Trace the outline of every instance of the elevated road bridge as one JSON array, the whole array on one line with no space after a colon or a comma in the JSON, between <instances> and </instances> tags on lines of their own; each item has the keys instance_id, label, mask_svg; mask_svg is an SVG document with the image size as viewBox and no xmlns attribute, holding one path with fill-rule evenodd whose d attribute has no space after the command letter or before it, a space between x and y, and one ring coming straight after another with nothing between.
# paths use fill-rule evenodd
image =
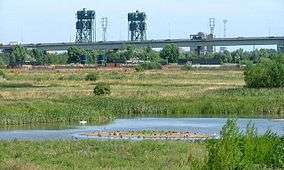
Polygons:
<instances>
[{"instance_id":1,"label":"elevated road bridge","mask_svg":"<svg viewBox=\"0 0 284 170\"><path fill-rule=\"evenodd\" d=\"M105 42L85 43L49 43L27 44L22 44L22 46L31 49L39 49L49 51L64 51L71 47L77 47L90 50L110 50L119 49L125 47L129 45L133 45L137 47L163 48L167 44L175 44L179 47L190 47L221 46L233 46L256 45L277 45L278 51L284 52L284 37L240 37L236 38L215 38L211 40L200 40L180 39L176 39L154 40L150 40L138 42L128 41L109 41ZM0 50L6 51L7 50L11 50L13 47L13 45L0 45Z\"/></svg>"}]
</instances>

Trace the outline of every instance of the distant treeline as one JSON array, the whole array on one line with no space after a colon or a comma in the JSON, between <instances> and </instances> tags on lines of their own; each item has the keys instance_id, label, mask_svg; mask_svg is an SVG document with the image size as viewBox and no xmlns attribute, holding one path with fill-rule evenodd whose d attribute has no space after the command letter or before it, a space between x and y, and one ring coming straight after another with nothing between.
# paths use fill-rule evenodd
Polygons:
<instances>
[{"instance_id":1,"label":"distant treeline","mask_svg":"<svg viewBox=\"0 0 284 170\"><path fill-rule=\"evenodd\" d=\"M107 63L124 63L129 60L143 61L156 62L162 64L177 63L181 64L192 63L211 64L234 63L241 64L250 61L254 63L257 63L261 61L261 58L268 58L272 59L281 55L276 50L270 49L264 49L256 50L248 52L241 49L236 50L232 52L227 51L215 53L208 53L203 55L199 55L180 49L174 44L168 44L159 52L152 49L150 47L146 48L137 48L134 46L128 46L124 48L118 50L108 51L95 51L87 50L75 47L69 48L67 52L59 53L48 53L44 51L36 49L27 49L21 46L16 46L8 53L0 53L0 65L7 65L11 67L18 67L24 64L37 65L61 65L74 63L75 64L79 63L88 64L95 64L102 60Z\"/></svg>"}]
</instances>

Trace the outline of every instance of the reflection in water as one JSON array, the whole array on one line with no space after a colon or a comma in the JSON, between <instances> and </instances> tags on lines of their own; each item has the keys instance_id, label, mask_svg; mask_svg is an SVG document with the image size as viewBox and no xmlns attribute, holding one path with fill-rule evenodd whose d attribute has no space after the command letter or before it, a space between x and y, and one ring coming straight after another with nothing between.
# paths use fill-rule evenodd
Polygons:
<instances>
[{"instance_id":1,"label":"reflection in water","mask_svg":"<svg viewBox=\"0 0 284 170\"><path fill-rule=\"evenodd\" d=\"M26 124L22 125L15 125L0 127L0 132L3 131L8 131L25 130L59 130L70 129L74 128L79 125L69 124Z\"/></svg>"}]
</instances>

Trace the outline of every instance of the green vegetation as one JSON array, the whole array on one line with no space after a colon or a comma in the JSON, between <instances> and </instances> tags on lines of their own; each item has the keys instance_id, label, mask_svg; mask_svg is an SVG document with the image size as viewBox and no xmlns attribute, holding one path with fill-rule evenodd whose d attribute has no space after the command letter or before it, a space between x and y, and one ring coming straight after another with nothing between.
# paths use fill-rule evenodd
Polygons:
<instances>
[{"instance_id":1,"label":"green vegetation","mask_svg":"<svg viewBox=\"0 0 284 170\"><path fill-rule=\"evenodd\" d=\"M94 89L94 94L98 96L103 95L109 95L111 94L111 90L109 85L102 83L98 83Z\"/></svg>"},{"instance_id":2,"label":"green vegetation","mask_svg":"<svg viewBox=\"0 0 284 170\"><path fill-rule=\"evenodd\" d=\"M15 46L12 51L10 55L9 56L9 66L13 67L20 66L24 64L25 60L27 57L27 53L25 48L21 46Z\"/></svg>"},{"instance_id":3,"label":"green vegetation","mask_svg":"<svg viewBox=\"0 0 284 170\"><path fill-rule=\"evenodd\" d=\"M279 57L272 60L270 59L264 59L259 63L255 65L247 65L246 69L245 70L245 80L248 87L255 88L275 88L284 87L284 64L283 60Z\"/></svg>"},{"instance_id":4,"label":"green vegetation","mask_svg":"<svg viewBox=\"0 0 284 170\"><path fill-rule=\"evenodd\" d=\"M248 124L246 132L243 136L237 126L236 120L229 120L223 128L221 132L221 140L212 141L207 144L209 149L209 156L208 165L209 169L241 169L274 168L284 168L284 138L279 138L277 135L267 131L265 135L261 136L257 136L255 126Z\"/></svg>"},{"instance_id":5,"label":"green vegetation","mask_svg":"<svg viewBox=\"0 0 284 170\"><path fill-rule=\"evenodd\" d=\"M13 83L5 82L1 82L0 85L0 89L3 88L24 88L33 87L37 87L35 86L31 83Z\"/></svg>"},{"instance_id":6,"label":"green vegetation","mask_svg":"<svg viewBox=\"0 0 284 170\"><path fill-rule=\"evenodd\" d=\"M70 63L80 63L80 57L87 54L85 54L86 51L82 49L76 47L72 47L68 49L68 55L69 57L67 62Z\"/></svg>"},{"instance_id":7,"label":"green vegetation","mask_svg":"<svg viewBox=\"0 0 284 170\"><path fill-rule=\"evenodd\" d=\"M172 44L168 44L159 52L154 50L149 47L145 48L138 48L134 46L128 46L118 50L110 51L105 52L100 50L96 51L87 50L75 47L69 48L67 53L51 53L51 54L41 50L35 49L32 50L26 49L19 45L15 46L11 52L6 54L0 54L0 66L4 65L8 65L13 68L16 67L20 67L24 64L33 65L52 65L75 64L81 63L82 64L96 64L97 60L98 62L102 56L106 57L105 59L107 63L124 63L128 60L138 60L146 62L158 62L164 65L171 63L187 64L187 62L198 63L209 63L213 61L221 64L226 63L233 63L240 64L244 63L248 61L255 63L259 63L263 58L267 58L274 59L281 55L275 50L265 49L255 50L251 52L247 52L241 49L231 52L228 51L216 53L209 53L203 54L198 56L197 54L179 49L176 45Z\"/></svg>"},{"instance_id":8,"label":"green vegetation","mask_svg":"<svg viewBox=\"0 0 284 170\"><path fill-rule=\"evenodd\" d=\"M146 62L141 64L140 64L137 66L135 68L136 71L153 70L162 69L162 68L161 64L160 64L156 62Z\"/></svg>"},{"instance_id":9,"label":"green vegetation","mask_svg":"<svg viewBox=\"0 0 284 170\"><path fill-rule=\"evenodd\" d=\"M107 59L109 63L123 63L130 59L141 60L146 61L155 62L159 61L160 55L159 57L159 53L151 49L150 47L146 48L137 48L134 46L127 46L127 47L116 51L108 52L107 55Z\"/></svg>"},{"instance_id":10,"label":"green vegetation","mask_svg":"<svg viewBox=\"0 0 284 170\"><path fill-rule=\"evenodd\" d=\"M0 68L4 66L5 65L4 58L0 53Z\"/></svg>"},{"instance_id":11,"label":"green vegetation","mask_svg":"<svg viewBox=\"0 0 284 170\"><path fill-rule=\"evenodd\" d=\"M23 141L15 141L11 142L5 141L0 141L0 168L3 169L168 169L263 169L280 169L284 168L284 138L278 136L268 131L264 136L257 136L254 127L248 124L247 132L243 134L237 129L235 120L230 120L223 128L220 140L211 140L207 142L198 143L194 143L179 141L143 141L139 142L123 141L103 141L101 142L93 140L73 141L35 141L31 142Z\"/></svg>"},{"instance_id":12,"label":"green vegetation","mask_svg":"<svg viewBox=\"0 0 284 170\"><path fill-rule=\"evenodd\" d=\"M186 71L192 70L192 66L188 64L187 64L181 67L183 68L180 69L184 70L188 70Z\"/></svg>"},{"instance_id":13,"label":"green vegetation","mask_svg":"<svg viewBox=\"0 0 284 170\"><path fill-rule=\"evenodd\" d=\"M5 70L7 80L0 84L0 125L22 124L66 122L76 122L82 120L86 120L89 122L104 122L109 121L115 118L152 116L153 117L191 117L195 116L210 117L238 116L243 117L259 117L284 118L284 92L283 88L275 89L254 89L242 88L245 84L244 80L243 71L201 70L196 70L184 71L179 68L166 68L162 70L150 70L142 72L137 72L133 70L127 70L115 69L111 71L97 70L96 74L99 78L96 82L90 81L86 81L86 75L95 71L91 69L41 70ZM94 88L101 83L110 87L112 94L99 96L94 94ZM102 89L98 88L99 93Z\"/></svg>"},{"instance_id":14,"label":"green vegetation","mask_svg":"<svg viewBox=\"0 0 284 170\"><path fill-rule=\"evenodd\" d=\"M153 142L149 141L139 142L109 142L87 141L76 141L32 142L21 142L16 141L12 142L0 142L0 165L1 169L82 169L162 169L166 168L173 169L188 169L191 167L202 167L205 163L207 154L205 145L204 144L181 142Z\"/></svg>"},{"instance_id":15,"label":"green vegetation","mask_svg":"<svg viewBox=\"0 0 284 170\"><path fill-rule=\"evenodd\" d=\"M168 60L169 63L177 63L178 59L179 59L180 53L179 49L176 45L172 44L168 44L170 45L167 45L161 50L160 55L161 58L164 59Z\"/></svg>"},{"instance_id":16,"label":"green vegetation","mask_svg":"<svg viewBox=\"0 0 284 170\"><path fill-rule=\"evenodd\" d=\"M97 81L98 80L98 76L94 73L88 73L85 78L86 81Z\"/></svg>"},{"instance_id":17,"label":"green vegetation","mask_svg":"<svg viewBox=\"0 0 284 170\"><path fill-rule=\"evenodd\" d=\"M0 70L0 79L4 79L5 78L5 74L4 71Z\"/></svg>"}]
</instances>

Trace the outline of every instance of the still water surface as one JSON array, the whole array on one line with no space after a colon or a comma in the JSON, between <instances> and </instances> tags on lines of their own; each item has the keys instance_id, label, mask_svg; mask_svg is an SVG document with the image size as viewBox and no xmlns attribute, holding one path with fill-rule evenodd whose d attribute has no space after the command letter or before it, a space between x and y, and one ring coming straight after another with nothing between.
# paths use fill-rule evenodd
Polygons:
<instances>
[{"instance_id":1,"label":"still water surface","mask_svg":"<svg viewBox=\"0 0 284 170\"><path fill-rule=\"evenodd\" d=\"M111 123L106 125L99 126L95 125L91 125L81 126L77 124L67 125L48 125L32 126L10 127L0 128L0 140L62 140L83 139L88 138L83 136L80 134L87 133L98 131L140 131L144 130L165 131L186 131L204 134L213 135L219 135L221 129L224 125L228 119L222 118L138 118L136 119L118 119ZM284 120L262 119L238 119L238 125L243 132L246 128L247 124L253 123L257 129L258 134L263 134L269 129L279 135L284 135Z\"/></svg>"}]
</instances>

